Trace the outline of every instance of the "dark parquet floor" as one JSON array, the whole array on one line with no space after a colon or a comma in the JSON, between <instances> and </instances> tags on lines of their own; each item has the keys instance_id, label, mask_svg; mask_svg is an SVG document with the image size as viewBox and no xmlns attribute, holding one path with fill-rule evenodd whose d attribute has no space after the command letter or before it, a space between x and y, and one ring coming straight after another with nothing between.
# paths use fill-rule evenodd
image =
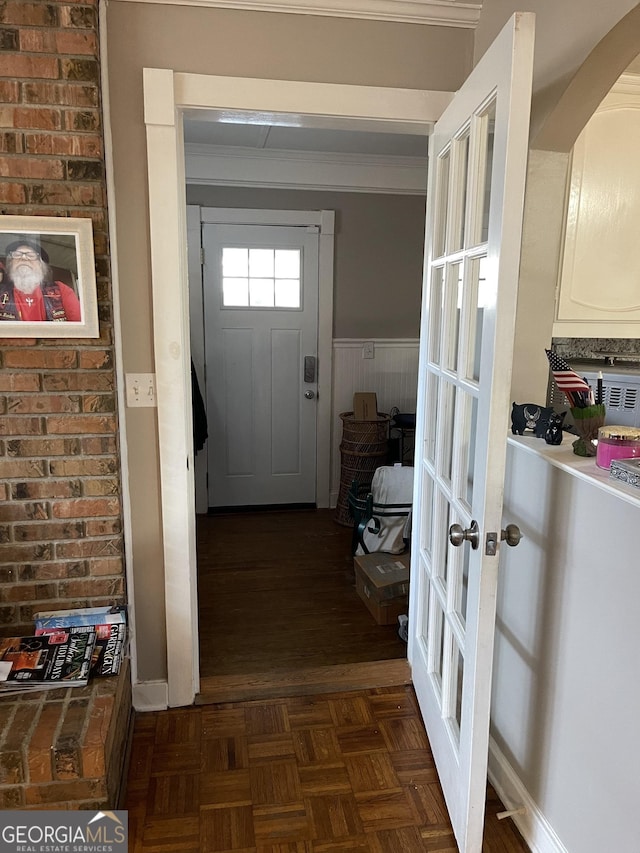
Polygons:
<instances>
[{"instance_id":1,"label":"dark parquet floor","mask_svg":"<svg viewBox=\"0 0 640 853\"><path fill-rule=\"evenodd\" d=\"M457 849L429 746L410 685L263 701L204 706L138 715L135 725L126 806L129 812L130 851L137 853L327 853L456 853ZM503 808L492 790L488 790L483 853L526 853L527 849L510 820L498 820L495 814Z\"/></svg>"},{"instance_id":2,"label":"dark parquet floor","mask_svg":"<svg viewBox=\"0 0 640 853\"><path fill-rule=\"evenodd\" d=\"M297 677L281 695L265 692L259 701L225 701L136 715L126 805L129 812L130 850L136 853L403 853L454 853L457 849L428 742L411 684L380 680L365 689L345 689L335 693L314 684L314 695L295 694L295 684L304 686L306 672L357 672L367 667L406 667L406 646L398 639L395 626L378 627L354 591L349 529L336 525L328 511L199 518L198 543L202 683L214 684L228 678L238 684L256 679L279 690L292 672ZM526 853L527 849L509 819L499 821L495 814L505 808L489 788L483 853Z\"/></svg>"}]
</instances>

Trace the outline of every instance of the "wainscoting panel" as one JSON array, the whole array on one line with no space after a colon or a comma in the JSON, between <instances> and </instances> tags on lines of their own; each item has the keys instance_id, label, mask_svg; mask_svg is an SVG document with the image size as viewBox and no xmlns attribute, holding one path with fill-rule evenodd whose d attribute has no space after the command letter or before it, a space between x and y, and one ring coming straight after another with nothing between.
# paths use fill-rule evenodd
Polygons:
<instances>
[{"instance_id":1,"label":"wainscoting panel","mask_svg":"<svg viewBox=\"0 0 640 853\"><path fill-rule=\"evenodd\" d=\"M334 339L333 348L332 460L331 481L331 507L336 505L340 482L340 445L342 430L341 413L353 410L353 393L358 392L373 392L377 393L378 411L388 413L394 407L405 413L415 412L416 406L419 339ZM373 358L364 358L365 344L369 350L373 345Z\"/></svg>"}]
</instances>

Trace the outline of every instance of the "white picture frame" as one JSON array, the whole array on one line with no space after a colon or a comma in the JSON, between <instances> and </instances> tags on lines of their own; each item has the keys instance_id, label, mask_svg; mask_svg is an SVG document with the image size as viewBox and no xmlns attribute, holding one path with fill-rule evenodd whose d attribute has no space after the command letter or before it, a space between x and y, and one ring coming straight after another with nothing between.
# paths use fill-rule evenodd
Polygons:
<instances>
[{"instance_id":1,"label":"white picture frame","mask_svg":"<svg viewBox=\"0 0 640 853\"><path fill-rule=\"evenodd\" d=\"M0 284L0 338L99 338L99 332L92 220L85 218L30 216L9 216L0 216L0 257L2 277ZM16 289L8 271L17 258L7 257L7 248L21 242L41 255L35 261L42 261L46 276L42 290L45 296L39 301L48 315L38 320L21 316L21 305L32 298ZM66 316L73 311L73 319Z\"/></svg>"}]
</instances>

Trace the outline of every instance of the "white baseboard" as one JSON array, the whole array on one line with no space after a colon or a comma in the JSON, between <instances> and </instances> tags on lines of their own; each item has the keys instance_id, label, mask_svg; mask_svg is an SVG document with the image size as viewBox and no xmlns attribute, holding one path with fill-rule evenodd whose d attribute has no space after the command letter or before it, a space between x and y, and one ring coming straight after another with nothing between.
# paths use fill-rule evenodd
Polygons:
<instances>
[{"instance_id":1,"label":"white baseboard","mask_svg":"<svg viewBox=\"0 0 640 853\"><path fill-rule=\"evenodd\" d=\"M149 681L146 682L134 684L132 690L132 699L134 710L141 712L146 712L164 710L168 709L168 685L166 681Z\"/></svg>"},{"instance_id":2,"label":"white baseboard","mask_svg":"<svg viewBox=\"0 0 640 853\"><path fill-rule=\"evenodd\" d=\"M507 810L524 808L524 814L515 814L511 817L532 853L569 853L524 786L522 782L492 737L489 748L489 767L488 776L490 781Z\"/></svg>"}]
</instances>

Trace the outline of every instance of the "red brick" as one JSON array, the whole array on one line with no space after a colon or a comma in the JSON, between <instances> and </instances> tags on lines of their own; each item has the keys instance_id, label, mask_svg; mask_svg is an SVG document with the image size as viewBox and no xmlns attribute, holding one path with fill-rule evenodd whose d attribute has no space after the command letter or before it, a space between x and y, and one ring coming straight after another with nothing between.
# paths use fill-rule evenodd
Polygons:
<instances>
[{"instance_id":1,"label":"red brick","mask_svg":"<svg viewBox=\"0 0 640 853\"><path fill-rule=\"evenodd\" d=\"M11 414L42 413L42 414L67 412L68 413L80 411L81 403L80 397L75 396L38 394L18 397L9 397L7 401L8 403L8 409Z\"/></svg>"},{"instance_id":2,"label":"red brick","mask_svg":"<svg viewBox=\"0 0 640 853\"><path fill-rule=\"evenodd\" d=\"M105 437L92 437L81 440L82 448L82 452L87 455L103 455L116 453L117 449L117 443L113 436Z\"/></svg>"},{"instance_id":3,"label":"red brick","mask_svg":"<svg viewBox=\"0 0 640 853\"><path fill-rule=\"evenodd\" d=\"M42 154L76 156L89 156L102 157L102 139L97 135L88 134L81 136L75 136L67 134L25 134L25 152L31 154Z\"/></svg>"},{"instance_id":4,"label":"red brick","mask_svg":"<svg viewBox=\"0 0 640 853\"><path fill-rule=\"evenodd\" d=\"M101 516L110 516L119 515L120 509L120 501L116 498L108 498L100 499L97 498L93 499L86 499L63 501L54 503L52 507L52 514L54 518L83 518Z\"/></svg>"},{"instance_id":5,"label":"red brick","mask_svg":"<svg viewBox=\"0 0 640 853\"><path fill-rule=\"evenodd\" d=\"M80 360L79 367L82 369L99 369L104 370L113 366L112 354L109 350L95 349L97 350L84 350L80 352Z\"/></svg>"},{"instance_id":6,"label":"red brick","mask_svg":"<svg viewBox=\"0 0 640 853\"><path fill-rule=\"evenodd\" d=\"M22 90L23 102L27 104L41 104L65 106L90 107L97 107L99 103L98 90L96 86L79 83L61 83L35 82L23 83Z\"/></svg>"},{"instance_id":7,"label":"red brick","mask_svg":"<svg viewBox=\"0 0 640 853\"><path fill-rule=\"evenodd\" d=\"M105 459L92 459L83 457L78 459L61 459L51 461L49 467L51 474L58 477L71 476L102 476L117 473L117 460L113 458ZM102 481L84 481L83 490L84 495L113 494L118 494L118 483L114 480L110 480L101 486Z\"/></svg>"},{"instance_id":8,"label":"red brick","mask_svg":"<svg viewBox=\"0 0 640 853\"><path fill-rule=\"evenodd\" d=\"M113 391L115 383L113 373L95 371L86 373L74 372L43 374L42 379L43 390L51 391ZM12 389L3 389L0 383L0 390L14 390Z\"/></svg>"},{"instance_id":9,"label":"red brick","mask_svg":"<svg viewBox=\"0 0 640 853\"><path fill-rule=\"evenodd\" d=\"M0 153L20 154L24 152L23 134L19 132L18 133L10 132L0 132Z\"/></svg>"},{"instance_id":10,"label":"red brick","mask_svg":"<svg viewBox=\"0 0 640 853\"><path fill-rule=\"evenodd\" d=\"M25 774L20 750L8 751L3 750L0 753L0 783L4 785L11 785L21 783L25 781Z\"/></svg>"},{"instance_id":11,"label":"red brick","mask_svg":"<svg viewBox=\"0 0 640 853\"><path fill-rule=\"evenodd\" d=\"M19 619L19 608L12 606L2 606L0 609L0 624L11 627L12 632L20 636L25 635L18 627Z\"/></svg>"},{"instance_id":12,"label":"red brick","mask_svg":"<svg viewBox=\"0 0 640 853\"><path fill-rule=\"evenodd\" d=\"M115 434L116 430L116 420L114 416L100 415L94 415L62 416L52 415L47 420L47 431L51 434L63 434L67 433L76 434L99 433L110 433Z\"/></svg>"},{"instance_id":13,"label":"red brick","mask_svg":"<svg viewBox=\"0 0 640 853\"><path fill-rule=\"evenodd\" d=\"M49 516L48 505L45 503L26 503L13 502L5 504L0 504L0 522L35 520L47 520Z\"/></svg>"},{"instance_id":14,"label":"red brick","mask_svg":"<svg viewBox=\"0 0 640 853\"><path fill-rule=\"evenodd\" d=\"M14 500L27 500L32 499L78 497L81 492L81 486L79 480L69 480L59 481L51 479L44 480L33 480L25 482L11 484L11 495Z\"/></svg>"},{"instance_id":15,"label":"red brick","mask_svg":"<svg viewBox=\"0 0 640 853\"><path fill-rule=\"evenodd\" d=\"M25 804L24 793L24 788L21 786L14 786L0 790L0 809L4 810L19 809L23 809Z\"/></svg>"},{"instance_id":16,"label":"red brick","mask_svg":"<svg viewBox=\"0 0 640 853\"><path fill-rule=\"evenodd\" d=\"M3 741L2 749L10 751L19 750L23 744L27 740L34 723L33 714L33 709L27 704L19 704L17 708L10 725L6 731L6 735Z\"/></svg>"},{"instance_id":17,"label":"red brick","mask_svg":"<svg viewBox=\"0 0 640 853\"><path fill-rule=\"evenodd\" d=\"M75 58L62 58L60 68L62 79L72 81L80 81L92 83L98 85L100 81L100 72L99 65L96 58Z\"/></svg>"},{"instance_id":18,"label":"red brick","mask_svg":"<svg viewBox=\"0 0 640 853\"><path fill-rule=\"evenodd\" d=\"M60 14L61 18L60 23L62 27L69 28L73 27L80 28L97 29L96 15L93 9L89 8L89 4L81 0L77 0L79 7L74 7L73 2L65 5L61 7Z\"/></svg>"},{"instance_id":19,"label":"red brick","mask_svg":"<svg viewBox=\"0 0 640 853\"><path fill-rule=\"evenodd\" d=\"M40 376L35 373L30 374L20 373L16 373L0 372L0 392L12 391L17 392L40 391Z\"/></svg>"},{"instance_id":20,"label":"red brick","mask_svg":"<svg viewBox=\"0 0 640 853\"><path fill-rule=\"evenodd\" d=\"M3 358L3 364L5 368L27 369L32 368L54 369L67 368L75 368L77 364L77 352L69 349L47 349L41 348L34 350L10 350L5 352Z\"/></svg>"},{"instance_id":21,"label":"red brick","mask_svg":"<svg viewBox=\"0 0 640 853\"><path fill-rule=\"evenodd\" d=\"M54 741L56 731L60 722L64 707L62 702L49 702L42 707L36 726L30 740L27 753L29 781L33 783L50 782L53 778L51 758L51 748Z\"/></svg>"},{"instance_id":22,"label":"red brick","mask_svg":"<svg viewBox=\"0 0 640 853\"><path fill-rule=\"evenodd\" d=\"M124 579L120 577L118 578L106 578L98 579L94 577L88 579L60 582L59 588L61 596L65 598L85 597L92 598L100 596L111 598L122 595L123 589Z\"/></svg>"},{"instance_id":23,"label":"red brick","mask_svg":"<svg viewBox=\"0 0 640 853\"><path fill-rule=\"evenodd\" d=\"M25 788L25 797L26 805L40 805L49 806L56 803L65 803L104 798L107 794L106 787L106 779L94 780L55 781L49 784L30 785Z\"/></svg>"},{"instance_id":24,"label":"red brick","mask_svg":"<svg viewBox=\"0 0 640 853\"><path fill-rule=\"evenodd\" d=\"M98 47L96 35L92 32L83 32L64 30L58 30L55 35L55 51L59 54L68 54L97 56L98 52Z\"/></svg>"},{"instance_id":25,"label":"red brick","mask_svg":"<svg viewBox=\"0 0 640 853\"><path fill-rule=\"evenodd\" d=\"M20 98L20 90L18 80L4 80L0 82L0 102L5 104L12 103L18 103Z\"/></svg>"},{"instance_id":26,"label":"red brick","mask_svg":"<svg viewBox=\"0 0 640 853\"><path fill-rule=\"evenodd\" d=\"M115 398L113 395L101 394L99 395L92 394L82 397L82 410L85 412L111 412L115 411Z\"/></svg>"},{"instance_id":27,"label":"red brick","mask_svg":"<svg viewBox=\"0 0 640 853\"><path fill-rule=\"evenodd\" d=\"M38 185L31 185L26 187L27 193L27 202L34 204L46 204L60 206L81 206L90 205L101 206L104 202L104 194L102 186L95 185L89 186L78 185L62 183L45 183Z\"/></svg>"},{"instance_id":28,"label":"red brick","mask_svg":"<svg viewBox=\"0 0 640 853\"><path fill-rule=\"evenodd\" d=\"M116 516L116 518L100 520L90 520L86 522L86 535L90 537L94 536L115 535L122 532L122 526L120 518Z\"/></svg>"},{"instance_id":29,"label":"red brick","mask_svg":"<svg viewBox=\"0 0 640 853\"><path fill-rule=\"evenodd\" d=\"M0 435L37 435L43 432L42 425L43 427L42 419L38 418L8 417L0 418Z\"/></svg>"},{"instance_id":30,"label":"red brick","mask_svg":"<svg viewBox=\"0 0 640 853\"><path fill-rule=\"evenodd\" d=\"M76 542L57 543L55 549L55 554L57 559L79 559L95 557L102 558L108 558L120 555L122 551L122 541L118 538L110 539L88 540ZM20 562L27 562L29 558L17 560ZM8 562L16 562L16 560L9 559ZM8 547L0 545L0 549Z\"/></svg>"},{"instance_id":31,"label":"red brick","mask_svg":"<svg viewBox=\"0 0 640 853\"><path fill-rule=\"evenodd\" d=\"M122 559L113 558L109 559L95 559L90 562L90 572L91 576L121 575L123 571ZM95 522L87 522L87 526L95 524Z\"/></svg>"},{"instance_id":32,"label":"red brick","mask_svg":"<svg viewBox=\"0 0 640 853\"><path fill-rule=\"evenodd\" d=\"M82 760L84 776L88 778L103 776L105 772L105 749L108 730L112 715L114 711L114 696L98 696L93 699L91 711L82 744Z\"/></svg>"},{"instance_id":33,"label":"red brick","mask_svg":"<svg viewBox=\"0 0 640 853\"><path fill-rule=\"evenodd\" d=\"M37 27L37 26L54 27L59 25L57 10L55 4L45 4L24 2L24 0L6 0L2 6L2 11L1 20L3 24L19 24Z\"/></svg>"},{"instance_id":34,"label":"red brick","mask_svg":"<svg viewBox=\"0 0 640 853\"><path fill-rule=\"evenodd\" d=\"M63 721L57 732L53 745L53 751L54 777L60 779L78 778L82 775L81 752L80 748L82 732L89 713L90 698L85 695L77 699L71 699L66 707Z\"/></svg>"},{"instance_id":35,"label":"red brick","mask_svg":"<svg viewBox=\"0 0 640 853\"><path fill-rule=\"evenodd\" d=\"M0 589L0 600L4 603L14 603L41 600L45 600L55 596L57 592L56 586L52 584L48 585L18 584L13 586L3 585Z\"/></svg>"},{"instance_id":36,"label":"red brick","mask_svg":"<svg viewBox=\"0 0 640 853\"><path fill-rule=\"evenodd\" d=\"M97 109L92 109L76 110L68 109L64 111L64 129L68 131L87 132L94 132L100 129L100 115Z\"/></svg>"},{"instance_id":37,"label":"red brick","mask_svg":"<svg viewBox=\"0 0 640 853\"><path fill-rule=\"evenodd\" d=\"M23 205L26 200L25 188L20 185L6 182L0 182L0 202L16 205Z\"/></svg>"},{"instance_id":38,"label":"red brick","mask_svg":"<svg viewBox=\"0 0 640 853\"><path fill-rule=\"evenodd\" d=\"M40 478L44 476L45 472L44 461L31 459L20 460L15 459L0 460L0 478L12 479L19 478Z\"/></svg>"},{"instance_id":39,"label":"red brick","mask_svg":"<svg viewBox=\"0 0 640 853\"><path fill-rule=\"evenodd\" d=\"M43 438L41 439L11 439L6 442L6 451L8 456L19 457L50 456L74 456L80 454L81 448L79 438L66 439L62 438Z\"/></svg>"},{"instance_id":40,"label":"red brick","mask_svg":"<svg viewBox=\"0 0 640 853\"><path fill-rule=\"evenodd\" d=\"M27 564L17 567L18 575L19 579L23 581L41 581L83 577L88 574L86 562L82 561L74 561L72 562L60 562L58 563L50 562L43 564Z\"/></svg>"},{"instance_id":41,"label":"red brick","mask_svg":"<svg viewBox=\"0 0 640 853\"><path fill-rule=\"evenodd\" d=\"M33 179L37 180L46 179L46 180L55 179L59 180L64 178L64 166L62 162L56 159L44 160L27 159L18 156L14 157L0 157L0 174L4 177Z\"/></svg>"},{"instance_id":42,"label":"red brick","mask_svg":"<svg viewBox=\"0 0 640 853\"><path fill-rule=\"evenodd\" d=\"M83 479L83 496L114 496L120 494L119 480L115 478L105 477L98 479ZM92 460L95 461L102 461L100 460Z\"/></svg>"},{"instance_id":43,"label":"red brick","mask_svg":"<svg viewBox=\"0 0 640 853\"><path fill-rule=\"evenodd\" d=\"M17 107L13 109L13 121L11 126L22 129L34 129L49 130L53 131L62 129L62 115L60 110L33 106L35 107Z\"/></svg>"},{"instance_id":44,"label":"red brick","mask_svg":"<svg viewBox=\"0 0 640 853\"><path fill-rule=\"evenodd\" d=\"M14 539L16 542L33 541L41 541L77 539L81 538L85 535L84 522L68 523L40 522L31 524L16 524L13 529Z\"/></svg>"},{"instance_id":45,"label":"red brick","mask_svg":"<svg viewBox=\"0 0 640 853\"><path fill-rule=\"evenodd\" d=\"M0 544L0 562L15 563L21 563L45 560L50 560L52 556L52 547L50 543L45 544L20 545L16 545Z\"/></svg>"},{"instance_id":46,"label":"red brick","mask_svg":"<svg viewBox=\"0 0 640 853\"><path fill-rule=\"evenodd\" d=\"M20 50L23 52L56 54L56 40L53 31L48 29L25 29L20 30Z\"/></svg>"},{"instance_id":47,"label":"red brick","mask_svg":"<svg viewBox=\"0 0 640 853\"><path fill-rule=\"evenodd\" d=\"M12 53L8 55L0 55L0 76L13 79L18 78L42 78L55 79L60 76L60 67L57 59L52 57L29 56Z\"/></svg>"}]
</instances>

